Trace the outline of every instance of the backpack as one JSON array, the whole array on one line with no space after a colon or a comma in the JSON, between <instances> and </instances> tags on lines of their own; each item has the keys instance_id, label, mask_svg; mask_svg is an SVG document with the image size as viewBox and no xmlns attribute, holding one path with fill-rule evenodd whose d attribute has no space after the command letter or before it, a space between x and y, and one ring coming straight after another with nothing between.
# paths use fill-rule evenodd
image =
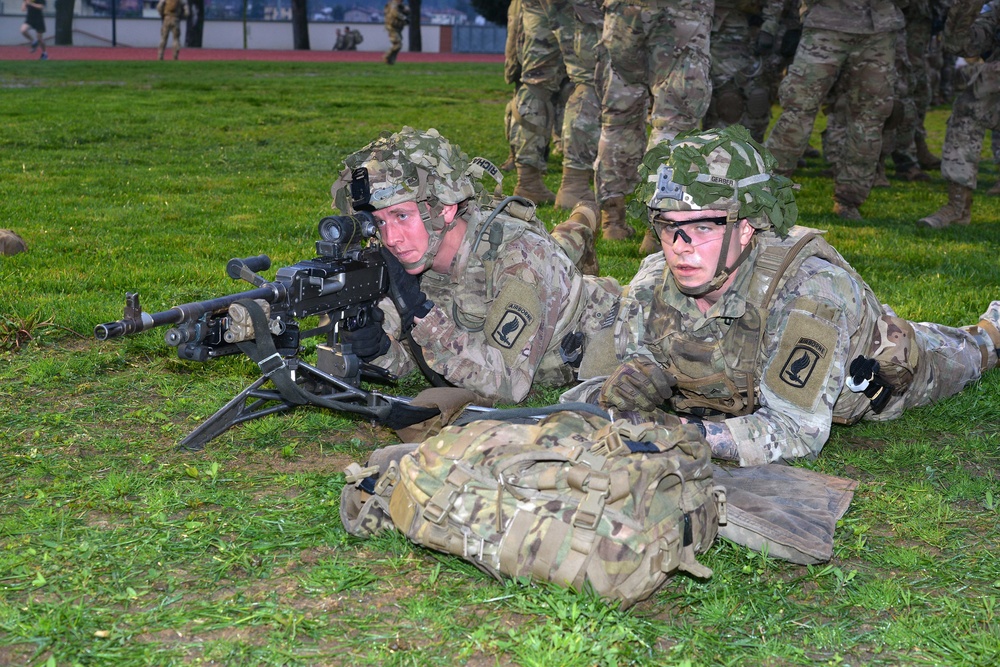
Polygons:
<instances>
[{"instance_id":1,"label":"backpack","mask_svg":"<svg viewBox=\"0 0 1000 667\"><path fill-rule=\"evenodd\" d=\"M580 589L588 585L605 598L621 601L623 608L650 596L672 573L681 570L699 577L710 577L712 572L694 559L711 545L725 516L725 490L713 486L710 450L697 428L675 420L670 426L609 421L594 415L563 411L530 425L487 420L446 428L418 445L399 445L375 452L367 469L352 463L342 497L341 517L349 533L368 536L391 523L413 541L426 547L459 556L496 578L525 577Z\"/></svg>"}]
</instances>

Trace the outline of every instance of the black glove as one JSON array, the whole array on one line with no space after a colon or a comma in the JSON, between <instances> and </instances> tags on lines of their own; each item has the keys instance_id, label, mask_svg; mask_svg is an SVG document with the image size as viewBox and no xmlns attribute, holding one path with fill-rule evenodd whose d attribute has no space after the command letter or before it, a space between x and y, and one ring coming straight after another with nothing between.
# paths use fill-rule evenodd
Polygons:
<instances>
[{"instance_id":1,"label":"black glove","mask_svg":"<svg viewBox=\"0 0 1000 667\"><path fill-rule=\"evenodd\" d=\"M424 318L434 305L426 296L420 288L420 276L408 274L401 263L384 245L380 250L386 264L389 276L391 298L401 317L402 332L404 336L413 328L414 318Z\"/></svg>"},{"instance_id":2,"label":"black glove","mask_svg":"<svg viewBox=\"0 0 1000 667\"><path fill-rule=\"evenodd\" d=\"M758 34L754 51L755 55L766 55L772 53L775 43L775 39L774 35L768 32L761 30Z\"/></svg>"},{"instance_id":3,"label":"black glove","mask_svg":"<svg viewBox=\"0 0 1000 667\"><path fill-rule=\"evenodd\" d=\"M647 357L638 356L625 362L616 369L603 384L598 400L601 406L607 408L616 408L623 411L634 410L649 412L659 408L672 394L672 387L677 383L673 375L661 368L659 364Z\"/></svg>"},{"instance_id":4,"label":"black glove","mask_svg":"<svg viewBox=\"0 0 1000 667\"><path fill-rule=\"evenodd\" d=\"M385 316L378 306L372 308L372 313L364 325L353 330L340 330L340 343L351 343L353 353L364 361L370 361L386 353L390 347L390 339L381 326Z\"/></svg>"}]
</instances>

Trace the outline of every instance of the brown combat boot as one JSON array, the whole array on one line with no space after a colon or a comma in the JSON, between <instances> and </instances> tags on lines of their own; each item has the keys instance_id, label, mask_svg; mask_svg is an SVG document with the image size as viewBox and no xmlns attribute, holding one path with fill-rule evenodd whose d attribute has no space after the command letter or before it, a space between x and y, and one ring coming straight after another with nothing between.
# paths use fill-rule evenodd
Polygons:
<instances>
[{"instance_id":1,"label":"brown combat boot","mask_svg":"<svg viewBox=\"0 0 1000 667\"><path fill-rule=\"evenodd\" d=\"M874 188L888 188L892 186L887 176L885 162L880 160L878 164L874 180L872 186Z\"/></svg>"},{"instance_id":2,"label":"brown combat boot","mask_svg":"<svg viewBox=\"0 0 1000 667\"><path fill-rule=\"evenodd\" d=\"M601 225L603 238L609 240L622 240L634 236L635 230L625 221L625 204L624 197L619 196L611 198L601 204Z\"/></svg>"},{"instance_id":3,"label":"brown combat boot","mask_svg":"<svg viewBox=\"0 0 1000 667\"><path fill-rule=\"evenodd\" d=\"M644 237L640 246L640 253L644 255L650 255L662 251L662 247L659 241L651 229L647 229L645 233Z\"/></svg>"},{"instance_id":4,"label":"brown combat boot","mask_svg":"<svg viewBox=\"0 0 1000 667\"><path fill-rule=\"evenodd\" d=\"M835 200L833 210L835 215L836 215L842 219L854 221L861 221L863 218L857 206L846 202Z\"/></svg>"},{"instance_id":5,"label":"brown combat boot","mask_svg":"<svg viewBox=\"0 0 1000 667\"><path fill-rule=\"evenodd\" d=\"M555 199L555 207L565 209L571 209L581 202L591 202L596 203L596 199L590 184L593 176L593 170L582 170L564 166L561 183Z\"/></svg>"},{"instance_id":6,"label":"brown combat boot","mask_svg":"<svg viewBox=\"0 0 1000 667\"><path fill-rule=\"evenodd\" d=\"M915 137L916 156L920 167L925 170L936 169L940 168L941 164L941 159L932 153L927 145L925 137L918 133Z\"/></svg>"},{"instance_id":7,"label":"brown combat boot","mask_svg":"<svg viewBox=\"0 0 1000 667\"><path fill-rule=\"evenodd\" d=\"M1000 196L1000 179L986 192L987 195L992 196Z\"/></svg>"},{"instance_id":8,"label":"brown combat boot","mask_svg":"<svg viewBox=\"0 0 1000 667\"><path fill-rule=\"evenodd\" d=\"M1000 366L1000 301L993 301L983 315L978 325L962 327L974 337L982 355L982 362L981 367L984 372Z\"/></svg>"},{"instance_id":9,"label":"brown combat boot","mask_svg":"<svg viewBox=\"0 0 1000 667\"><path fill-rule=\"evenodd\" d=\"M586 245L580 258L576 263L577 267L584 275L599 276L599 263L595 248L597 235L599 230L599 210L595 202L580 202L573 209L567 221L580 223L585 225L593 232L590 242Z\"/></svg>"},{"instance_id":10,"label":"brown combat boot","mask_svg":"<svg viewBox=\"0 0 1000 667\"><path fill-rule=\"evenodd\" d=\"M503 164L499 166L499 169L505 172L510 172L515 170L516 166L514 152L513 148L511 145L509 152L508 158Z\"/></svg>"},{"instance_id":11,"label":"brown combat boot","mask_svg":"<svg viewBox=\"0 0 1000 667\"><path fill-rule=\"evenodd\" d=\"M943 229L952 224L967 225L971 219L971 209L973 189L949 181L948 202L936 212L918 221L918 225L935 229Z\"/></svg>"},{"instance_id":12,"label":"brown combat boot","mask_svg":"<svg viewBox=\"0 0 1000 667\"><path fill-rule=\"evenodd\" d=\"M915 163L907 169L901 171L897 170L896 175L899 178L906 181L913 182L922 181L920 182L930 181L931 177L917 165Z\"/></svg>"},{"instance_id":13,"label":"brown combat boot","mask_svg":"<svg viewBox=\"0 0 1000 667\"><path fill-rule=\"evenodd\" d=\"M514 195L526 198L537 204L555 202L555 194L545 186L543 180L544 172L534 167L518 164L516 167L518 180L513 192Z\"/></svg>"}]
</instances>

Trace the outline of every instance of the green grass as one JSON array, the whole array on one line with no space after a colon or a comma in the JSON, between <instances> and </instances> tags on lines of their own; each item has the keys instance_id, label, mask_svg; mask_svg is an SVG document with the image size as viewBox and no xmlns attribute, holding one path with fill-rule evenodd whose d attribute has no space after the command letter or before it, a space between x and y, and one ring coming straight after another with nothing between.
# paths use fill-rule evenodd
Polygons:
<instances>
[{"instance_id":1,"label":"green grass","mask_svg":"<svg viewBox=\"0 0 1000 667\"><path fill-rule=\"evenodd\" d=\"M344 156L386 129L435 126L471 154L503 161L502 110L510 95L498 65L329 64L52 62L47 64L0 62L0 224L24 235L30 252L0 261L0 370L0 664L61 665L356 665L992 665L1000 661L1000 530L1000 373L993 372L963 394L890 423L837 427L814 468L860 481L854 503L837 531L834 560L811 568L785 564L720 540L702 559L716 574L705 582L677 576L652 598L625 613L584 593L490 579L461 560L418 549L397 534L363 542L345 534L337 514L343 467L394 436L365 422L310 408L233 428L197 454L176 451L175 443L255 377L250 362L232 358L201 365L177 360L157 332L99 344L91 338L94 324L120 318L125 290L138 290L150 311L239 289L223 272L228 258L268 253L279 267L313 255L317 221L330 211L329 189ZM802 223L819 228L901 316L955 325L971 323L1000 291L1000 204L978 195L969 227L930 232L913 224L944 202L945 185L902 183L874 192L857 224L831 216L832 186L815 160L798 174ZM637 240L599 244L604 271L627 281L640 261ZM939 150L948 109L934 109L927 120L933 144ZM997 174L987 160L981 166L981 191ZM559 157L552 156L548 186L558 185ZM552 224L560 214L543 206L541 216Z\"/></svg>"}]
</instances>

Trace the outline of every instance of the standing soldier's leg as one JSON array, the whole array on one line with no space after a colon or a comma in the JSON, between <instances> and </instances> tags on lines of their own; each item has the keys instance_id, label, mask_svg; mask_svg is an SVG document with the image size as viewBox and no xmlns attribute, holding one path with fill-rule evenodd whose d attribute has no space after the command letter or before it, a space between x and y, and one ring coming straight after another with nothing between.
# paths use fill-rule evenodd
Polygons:
<instances>
[{"instance_id":1,"label":"standing soldier's leg","mask_svg":"<svg viewBox=\"0 0 1000 667\"><path fill-rule=\"evenodd\" d=\"M567 103L561 129L563 149L563 171L562 180L556 198L556 206L569 209L582 201L595 202L591 183L600 133L600 105L595 85L595 69L597 65L597 45L603 25L603 13L599 4L594 0L575 0L567 17L572 25L573 32L572 53L564 56L568 76L575 86Z\"/></svg>"},{"instance_id":2,"label":"standing soldier's leg","mask_svg":"<svg viewBox=\"0 0 1000 667\"><path fill-rule=\"evenodd\" d=\"M892 111L893 98L895 33L881 33L872 35L852 36L851 53L842 73L848 104L848 122L843 157L838 167L834 190L835 210L842 218L855 219L861 217L857 210L867 199L872 186L881 152L883 126Z\"/></svg>"},{"instance_id":3,"label":"standing soldier's leg","mask_svg":"<svg viewBox=\"0 0 1000 667\"><path fill-rule=\"evenodd\" d=\"M795 57L779 87L778 95L782 111L765 144L777 161L777 171L786 175L793 172L808 143L819 108L836 80L842 64L846 58L843 42L846 35L832 31L806 28L803 32Z\"/></svg>"},{"instance_id":4,"label":"standing soldier's leg","mask_svg":"<svg viewBox=\"0 0 1000 667\"><path fill-rule=\"evenodd\" d=\"M602 214L602 232L605 239L623 239L631 237L636 232L626 223L624 197L634 189L637 172L646 144L646 130L648 107L650 101L647 44L650 16L643 17L644 8L628 5L613 5L605 14L602 42L608 62L602 72L604 83L601 100L601 128L595 172L597 195Z\"/></svg>"},{"instance_id":5,"label":"standing soldier's leg","mask_svg":"<svg viewBox=\"0 0 1000 667\"><path fill-rule=\"evenodd\" d=\"M180 41L180 19L175 17L173 21L173 30L172 28L174 44L174 58L175 60L179 59L179 54L181 46Z\"/></svg>"},{"instance_id":6,"label":"standing soldier's leg","mask_svg":"<svg viewBox=\"0 0 1000 667\"><path fill-rule=\"evenodd\" d=\"M169 36L170 29L168 17L163 17L161 24L161 37L158 49L158 59L163 61L165 50Z\"/></svg>"},{"instance_id":7,"label":"standing soldier's leg","mask_svg":"<svg viewBox=\"0 0 1000 667\"><path fill-rule=\"evenodd\" d=\"M542 0L523 0L521 9L523 37L520 54L522 84L515 93L511 138L518 178L514 194L528 198L537 203L553 202L556 195L546 187L543 180L547 167L547 149L554 122L553 100L565 75L564 67L557 37L549 18L546 7Z\"/></svg>"}]
</instances>

